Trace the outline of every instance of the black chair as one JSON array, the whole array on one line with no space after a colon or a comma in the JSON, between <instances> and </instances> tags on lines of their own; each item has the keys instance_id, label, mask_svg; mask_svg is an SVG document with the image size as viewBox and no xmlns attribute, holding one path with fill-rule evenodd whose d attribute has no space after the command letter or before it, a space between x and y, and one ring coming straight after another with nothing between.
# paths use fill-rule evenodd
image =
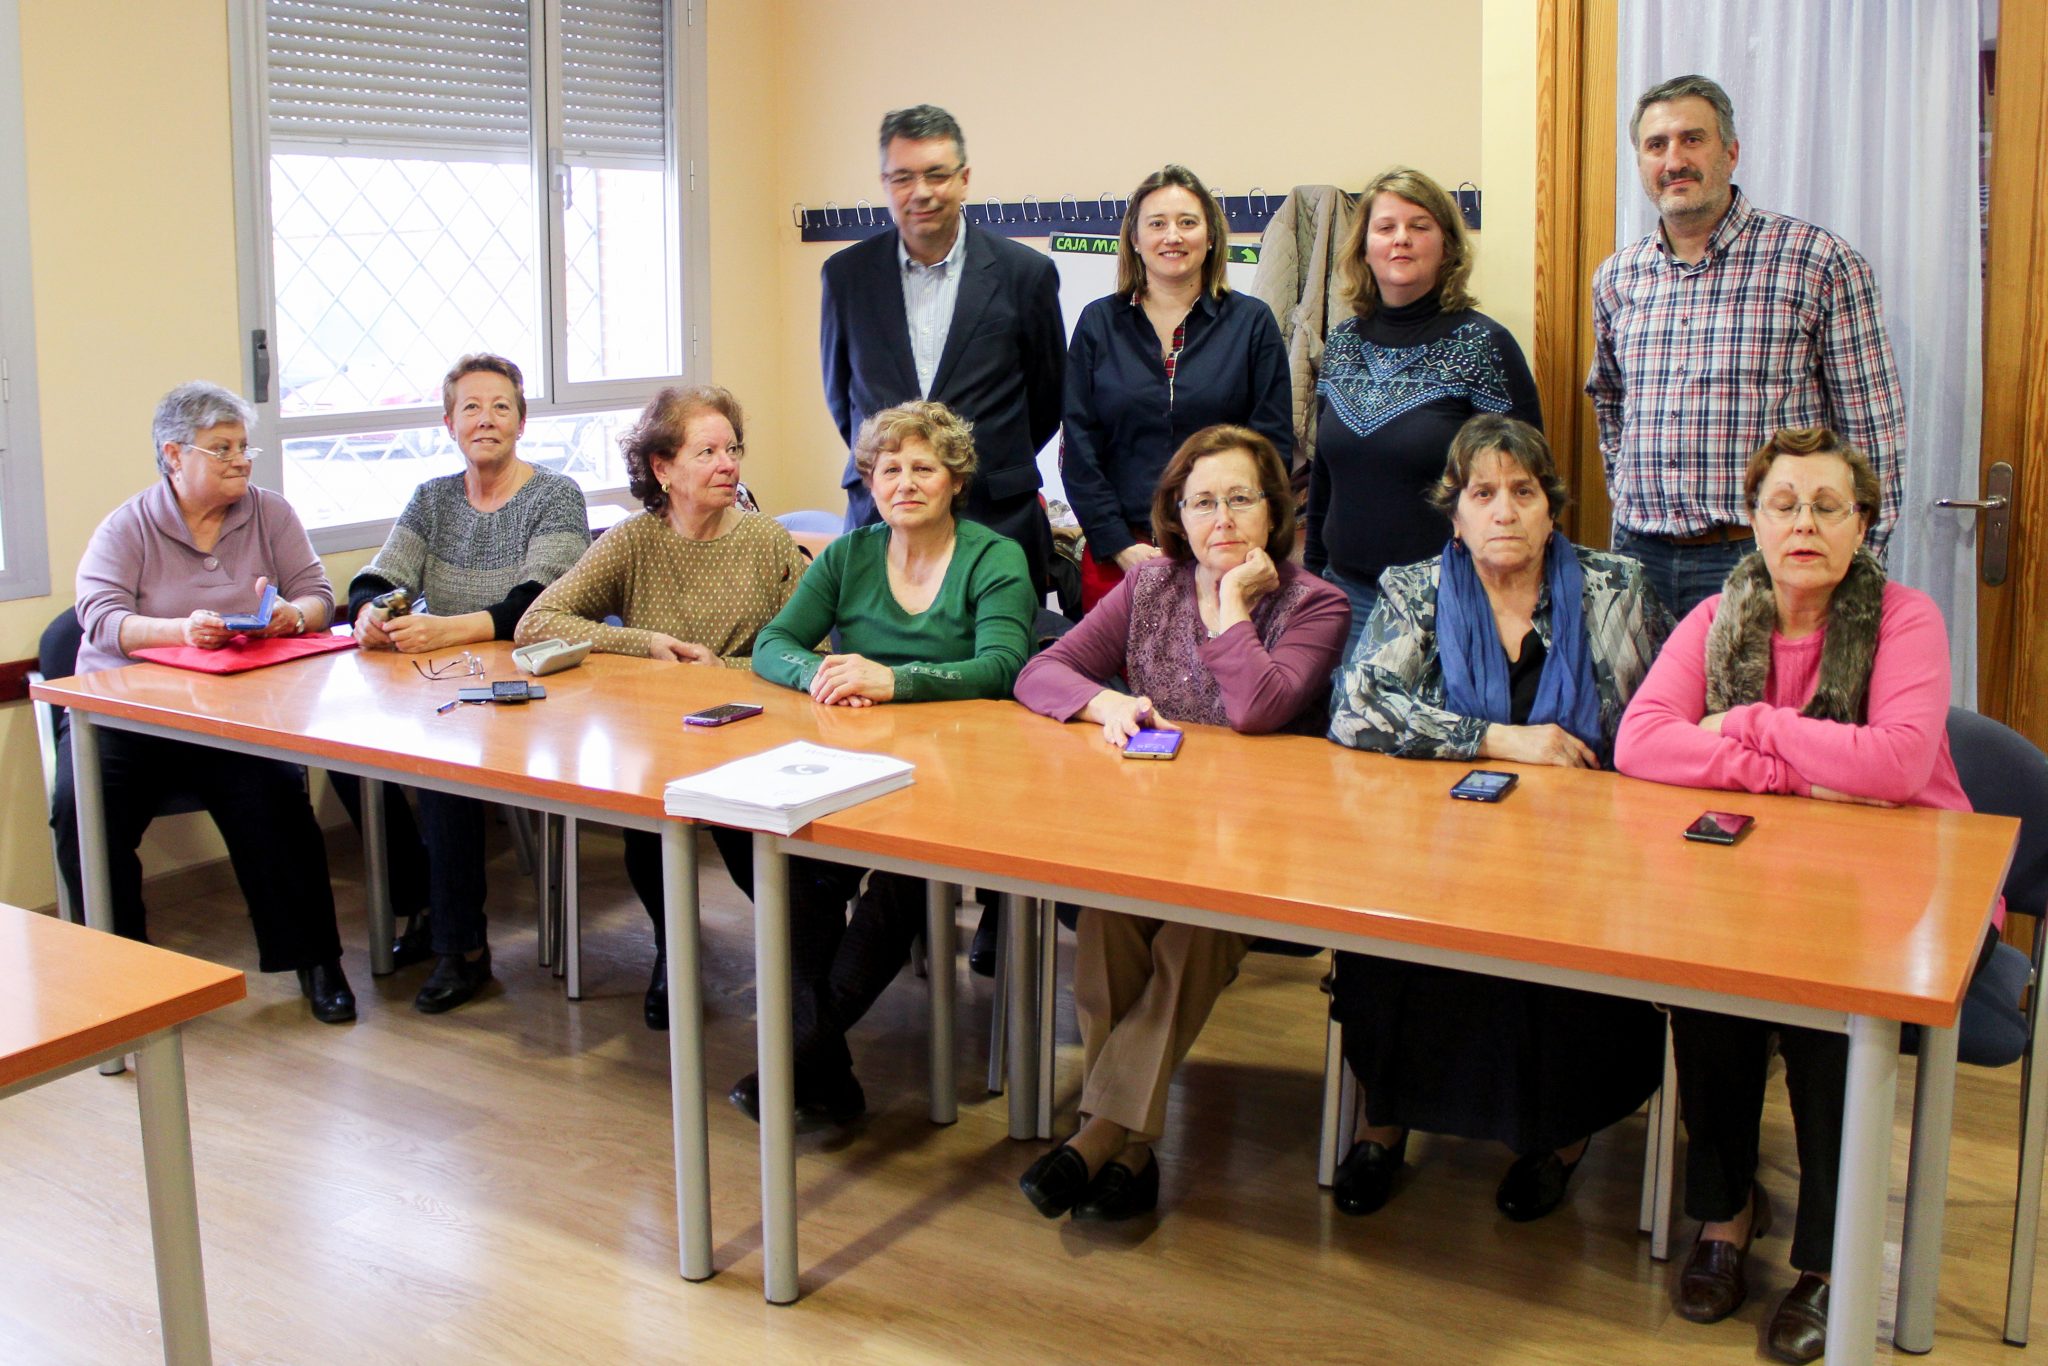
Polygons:
<instances>
[{"instance_id":1,"label":"black chair","mask_svg":"<svg viewBox=\"0 0 2048 1366\"><path fill-rule=\"evenodd\" d=\"M1973 981L1959 1021L1959 1059L1994 1066L2022 1060L2020 1163L2003 1338L2014 1346L2027 1344L2044 1147L2048 1147L2048 1083L2035 1075L2039 1055L2042 966L2048 914L2048 757L2025 737L1994 720L1957 708L1950 711L1948 729L1951 751L1964 790L1977 812L2016 817L2022 826L2004 889L2007 913L2035 918L2031 959L2003 943ZM2021 988L2032 986L2024 1012L2017 1005Z\"/></svg>"}]
</instances>

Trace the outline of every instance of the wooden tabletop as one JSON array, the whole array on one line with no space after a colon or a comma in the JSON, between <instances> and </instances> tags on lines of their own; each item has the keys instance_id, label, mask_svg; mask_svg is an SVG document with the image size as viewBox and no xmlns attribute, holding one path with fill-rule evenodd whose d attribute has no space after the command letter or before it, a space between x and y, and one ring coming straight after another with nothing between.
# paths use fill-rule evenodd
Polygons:
<instances>
[{"instance_id":1,"label":"wooden tabletop","mask_svg":"<svg viewBox=\"0 0 2048 1366\"><path fill-rule=\"evenodd\" d=\"M1125 761L1089 725L1059 725L1010 703L972 702L828 709L749 674L602 655L544 680L551 697L522 707L464 706L437 716L457 681L427 682L396 654L347 652L221 678L145 664L35 687L49 701L324 757L502 787L509 792L656 818L667 780L794 739L897 755L918 765L913 786L811 824L803 837L828 846L1259 918L1287 931L1348 933L1774 1001L1939 1025L1952 1024L2017 834L2014 820L1916 808L1892 810L1669 787L1602 773L1488 763L1521 772L1520 786L1499 805L1453 801L1447 790L1470 765L1386 759L1308 737L1246 737L1195 727L1174 762ZM1705 809L1746 811L1758 824L1733 848L1690 843L1679 833ZM681 726L684 713L731 699L765 703L765 715L711 730ZM520 677L502 643L479 647L495 680Z\"/></svg>"},{"instance_id":2,"label":"wooden tabletop","mask_svg":"<svg viewBox=\"0 0 2048 1366\"><path fill-rule=\"evenodd\" d=\"M0 1087L6 1087L86 1059L243 998L247 992L243 972L0 903Z\"/></svg>"}]
</instances>

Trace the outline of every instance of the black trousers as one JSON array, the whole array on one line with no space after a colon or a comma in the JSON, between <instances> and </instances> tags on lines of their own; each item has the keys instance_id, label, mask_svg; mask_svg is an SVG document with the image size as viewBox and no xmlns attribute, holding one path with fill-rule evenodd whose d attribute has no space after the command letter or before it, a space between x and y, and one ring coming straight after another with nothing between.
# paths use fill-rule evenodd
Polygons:
<instances>
[{"instance_id":1,"label":"black trousers","mask_svg":"<svg viewBox=\"0 0 2048 1366\"><path fill-rule=\"evenodd\" d=\"M185 796L198 801L219 827L254 926L261 972L286 971L340 959L341 952L324 842L306 794L303 770L278 761L102 727L98 729L114 931L126 938L147 941L138 847L144 833L165 802ZM57 838L59 868L77 904L83 905L68 715L59 715L58 768L50 822Z\"/></svg>"},{"instance_id":2,"label":"black trousers","mask_svg":"<svg viewBox=\"0 0 2048 1366\"><path fill-rule=\"evenodd\" d=\"M853 1061L845 1037L907 962L911 946L925 925L926 881L892 873L873 872L862 891L863 869L817 860L792 858L789 867L795 1069L801 1080L850 1070ZM657 946L662 946L660 838L651 832L625 831L627 875L654 922ZM736 885L751 897L753 889L751 837L745 833L712 826L712 836ZM846 912L849 900L856 901L850 918Z\"/></svg>"},{"instance_id":3,"label":"black trousers","mask_svg":"<svg viewBox=\"0 0 2048 1366\"><path fill-rule=\"evenodd\" d=\"M1688 1140L1685 1201L1687 1216L1709 1222L1736 1218L1748 1201L1758 1166L1759 1133L1768 1068L1767 1039L1774 1030L1780 1035L1801 1175L1790 1263L1798 1270L1826 1273L1831 1266L1849 1043L1845 1035L1686 1009L1672 1010L1675 1061Z\"/></svg>"},{"instance_id":4,"label":"black trousers","mask_svg":"<svg viewBox=\"0 0 2048 1366\"><path fill-rule=\"evenodd\" d=\"M486 804L477 799L425 789L411 790L418 805L417 823L404 791L394 784L387 787L384 820L391 902L396 916L430 911L431 948L438 955L463 954L483 948L487 939ZM332 773L330 782L358 832L362 829L361 784L352 774Z\"/></svg>"}]
</instances>

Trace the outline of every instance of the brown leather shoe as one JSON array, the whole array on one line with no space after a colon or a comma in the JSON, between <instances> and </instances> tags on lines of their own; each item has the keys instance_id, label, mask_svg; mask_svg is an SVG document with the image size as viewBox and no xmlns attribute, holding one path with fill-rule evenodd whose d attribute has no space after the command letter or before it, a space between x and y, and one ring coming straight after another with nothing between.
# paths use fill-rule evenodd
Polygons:
<instances>
[{"instance_id":1,"label":"brown leather shoe","mask_svg":"<svg viewBox=\"0 0 2048 1366\"><path fill-rule=\"evenodd\" d=\"M1781 1300L1769 1324L1766 1337L1768 1350L1775 1360L1792 1363L1806 1363L1817 1359L1824 1353L1830 1284L1814 1273L1801 1273L1795 1285Z\"/></svg>"},{"instance_id":2,"label":"brown leather shoe","mask_svg":"<svg viewBox=\"0 0 2048 1366\"><path fill-rule=\"evenodd\" d=\"M1697 1241L1679 1276L1674 1306L1681 1317L1697 1323L1714 1323L1730 1315L1742 1305L1747 1293L1744 1263L1752 1241L1768 1232L1770 1221L1770 1204L1760 1185L1755 1185L1751 1196L1752 1218L1748 1238L1740 1245L1724 1241Z\"/></svg>"}]
</instances>

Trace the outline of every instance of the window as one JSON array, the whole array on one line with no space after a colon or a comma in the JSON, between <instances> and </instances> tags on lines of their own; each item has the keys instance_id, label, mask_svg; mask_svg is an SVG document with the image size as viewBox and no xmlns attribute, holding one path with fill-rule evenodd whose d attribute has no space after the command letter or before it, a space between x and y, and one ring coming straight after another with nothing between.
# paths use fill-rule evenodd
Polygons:
<instances>
[{"instance_id":1,"label":"window","mask_svg":"<svg viewBox=\"0 0 2048 1366\"><path fill-rule=\"evenodd\" d=\"M246 182L242 198L248 383L263 412L264 444L279 452L258 476L287 494L323 550L374 544L420 479L460 468L460 458L440 424L440 377L459 354L493 350L524 370L531 415L521 454L575 478L592 494L624 486L616 439L654 388L689 374L698 333L684 247L703 235L684 231L692 163L677 135L687 124L677 71L702 67L694 10L661 0L243 0L246 115L237 118Z\"/></svg>"},{"instance_id":2,"label":"window","mask_svg":"<svg viewBox=\"0 0 2048 1366\"><path fill-rule=\"evenodd\" d=\"M51 589L45 537L33 325L18 8L14 0L0 0L0 600L47 596Z\"/></svg>"}]
</instances>

